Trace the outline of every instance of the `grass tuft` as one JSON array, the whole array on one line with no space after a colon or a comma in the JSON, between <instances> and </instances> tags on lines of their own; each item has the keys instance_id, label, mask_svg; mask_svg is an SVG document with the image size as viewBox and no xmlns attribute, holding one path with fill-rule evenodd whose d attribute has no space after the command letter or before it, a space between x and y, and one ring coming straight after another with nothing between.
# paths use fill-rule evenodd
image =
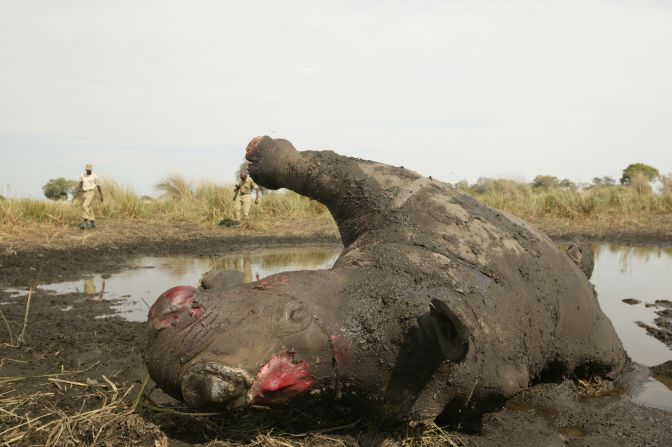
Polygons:
<instances>
[{"instance_id":1,"label":"grass tuft","mask_svg":"<svg viewBox=\"0 0 672 447\"><path fill-rule=\"evenodd\" d=\"M672 192L662 188L660 193L654 193L649 184L635 177L629 185L597 185L584 189L561 187L535 187L531 184L499 179L485 179L473 185L462 182L457 187L486 205L503 210L543 226L543 222L558 222L576 227L614 224L644 227L647 222L657 222L672 214ZM127 221L140 220L147 223L216 225L223 220L230 220L234 218L233 185L189 181L176 173L156 185L162 196L156 199L140 197L132 190L121 186L111 179L102 179L105 201L102 205L96 197L93 204L97 218ZM264 232L272 230L279 222L288 223L310 220L333 221L324 205L290 191L269 191L263 194L259 205L251 205L251 224L245 228ZM34 224L48 224L60 226L76 225L81 219L81 200L77 198L71 202L24 199L9 199L0 201L0 225L8 228L29 227Z\"/></svg>"},{"instance_id":2,"label":"grass tuft","mask_svg":"<svg viewBox=\"0 0 672 447\"><path fill-rule=\"evenodd\" d=\"M663 215L672 213L672 193L653 194L649 185L635 180L630 186L614 185L592 187L584 190L556 188L546 189L536 189L528 184L518 183L508 180L495 180L485 185L477 184L470 187L463 185L460 189L488 206L506 211L526 219L537 220L541 218L558 218L577 222L594 220L627 219L640 219L650 215Z\"/></svg>"}]
</instances>

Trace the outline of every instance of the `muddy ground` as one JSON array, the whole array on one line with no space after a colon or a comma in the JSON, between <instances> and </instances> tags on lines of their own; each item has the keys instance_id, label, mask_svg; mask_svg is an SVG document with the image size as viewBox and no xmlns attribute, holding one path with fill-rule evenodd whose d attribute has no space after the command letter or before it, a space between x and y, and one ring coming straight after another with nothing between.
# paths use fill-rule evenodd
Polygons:
<instances>
[{"instance_id":1,"label":"muddy ground","mask_svg":"<svg viewBox=\"0 0 672 447\"><path fill-rule=\"evenodd\" d=\"M271 411L260 409L232 414L204 415L193 414L155 388L150 381L143 386L146 373L141 359L145 341L143 323L128 322L118 317L95 318L112 313L110 301L95 301L83 294L55 295L39 290L32 294L25 324L27 297L13 297L0 290L2 318L0 325L0 445L101 445L194 446L262 445L277 446L309 445L384 446L409 445L524 446L663 446L672 445L672 413L635 404L629 397L648 376L648 369L634 365L615 383L599 382L586 384L569 379L559 384L540 384L509 401L501 410L485 415L482 420L455 427L402 427L380 430L342 408L314 408L307 411ZM139 238L107 244L62 244L4 248L0 257L0 289L76 279L88 274L113 272L124 268L128 258L140 255L211 255L260 247L339 241L333 232L271 236L214 231L206 234L160 239L153 237ZM654 235L632 237L636 243L671 245L671 235ZM672 361L653 371L672 390ZM568 239L570 234L555 234L557 240ZM620 236L614 243L629 239Z\"/></svg>"}]
</instances>

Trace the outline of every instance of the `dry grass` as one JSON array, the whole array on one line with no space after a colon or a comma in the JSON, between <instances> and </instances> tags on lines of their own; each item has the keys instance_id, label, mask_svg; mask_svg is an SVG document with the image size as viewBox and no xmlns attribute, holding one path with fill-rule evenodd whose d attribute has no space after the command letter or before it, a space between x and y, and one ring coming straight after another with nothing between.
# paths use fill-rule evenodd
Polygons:
<instances>
[{"instance_id":1,"label":"dry grass","mask_svg":"<svg viewBox=\"0 0 672 447\"><path fill-rule=\"evenodd\" d=\"M665 185L660 194L654 194L646 178L635 177L628 186L615 185L597 186L582 190L574 188L536 188L529 184L500 179L483 181L473 185L457 184L460 189L487 205L529 219L564 219L574 222L604 220L619 218L637 219L647 216L672 213L672 194ZM143 198L110 179L103 179L105 203L94 202L94 209L101 220L115 219L178 223L217 224L220 220L233 218L233 185L221 185L210 182L193 182L176 173L156 184L161 196L157 199ZM73 225L79 221L81 203L78 198L71 202L22 199L0 200L0 226L22 226L34 224ZM266 192L259 206L252 206L251 215L252 222L261 227L280 218L289 221L313 218L329 213L322 204L291 192Z\"/></svg>"},{"instance_id":2,"label":"dry grass","mask_svg":"<svg viewBox=\"0 0 672 447\"><path fill-rule=\"evenodd\" d=\"M251 211L251 225L242 232L216 225L222 220L233 218L233 185L221 185L209 182L194 183L176 175L161 182L163 194L158 200L144 198L108 179L104 181L105 203L93 202L100 227L94 232L80 232L76 226L80 220L80 202L11 199L0 201L0 255L11 255L34 247L61 248L105 244L112 245L130 243L139 239L162 241L177 239L242 234L251 236L269 234L281 236L318 234L337 236L335 223L323 205L292 192L269 192L263 196L260 205L253 205ZM657 194L642 186L601 186L583 190L534 188L530 185L507 180L495 180L475 185L462 185L462 190L489 206L506 211L530 221L551 235L578 234L597 237L630 234L649 236L672 235L672 191Z\"/></svg>"},{"instance_id":3,"label":"dry grass","mask_svg":"<svg viewBox=\"0 0 672 447\"><path fill-rule=\"evenodd\" d=\"M0 446L41 445L48 447L84 445L88 446L131 445L168 446L167 431L182 439L180 432L187 432L187 437L203 439L189 444L213 447L267 446L273 447L326 446L355 446L366 445L392 447L415 447L462 446L459 436L433 424L429 427L404 429L392 432L383 432L358 420L330 418L330 424L320 425L315 416L297 411L278 413L241 411L233 414L201 413L179 406L159 406L146 395L146 379L141 386L134 384L125 387L114 383L104 376L99 380L76 381L68 378L86 371L66 371L61 373L31 377L1 377L0 382L4 387L0 395ZM6 386L21 381L35 381L37 388L47 386L49 390L22 394ZM295 430L304 425L306 430Z\"/></svg>"},{"instance_id":4,"label":"dry grass","mask_svg":"<svg viewBox=\"0 0 672 447\"><path fill-rule=\"evenodd\" d=\"M260 410L255 412L246 410L235 413L223 414L211 414L195 413L191 410L178 406L159 406L146 397L147 402L143 407L151 420L159 426L177 435L182 429L191 433L198 433L209 440L200 445L211 447L239 447L260 445L273 447L334 446L419 447L450 446L454 447L463 446L458 434L449 431L435 424L413 428L407 427L392 431L383 431L362 421L326 408L321 408L315 412L302 412L298 410L280 411Z\"/></svg>"},{"instance_id":5,"label":"dry grass","mask_svg":"<svg viewBox=\"0 0 672 447\"><path fill-rule=\"evenodd\" d=\"M575 222L605 220L620 218L637 219L653 215L669 215L672 211L672 192L653 193L646 179L635 177L629 186L614 185L595 187L583 190L555 188L535 188L528 184L505 180L492 180L474 185L460 185L462 190L485 204L531 220L560 218ZM233 218L233 185L221 185L210 182L195 183L179 175L172 175L159 183L156 188L163 194L157 199L144 199L108 178L103 181L105 203L94 202L94 208L100 219L140 220L154 222L206 224L217 224L220 220ZM35 224L74 225L79 221L81 203L77 199L71 202L21 199L11 199L0 202L0 225L15 226ZM288 221L314 218L328 213L325 207L317 202L291 192L268 192L263 197L259 206L252 206L251 221L261 227L280 218Z\"/></svg>"},{"instance_id":6,"label":"dry grass","mask_svg":"<svg viewBox=\"0 0 672 447\"><path fill-rule=\"evenodd\" d=\"M619 395L623 393L621 389L616 387L612 381L606 380L599 377L593 377L588 380L579 379L575 379L575 383L578 389L578 397L584 399L597 398L602 397Z\"/></svg>"},{"instance_id":7,"label":"dry grass","mask_svg":"<svg viewBox=\"0 0 672 447\"><path fill-rule=\"evenodd\" d=\"M210 182L193 183L178 175L174 175L165 179L156 186L162 194L158 199L141 198L131 190L119 185L111 179L103 179L102 186L105 200L102 204L96 199L93 204L97 219L107 219L140 220L158 222L206 224L216 224L223 219L233 219L233 185L220 185ZM11 226L21 226L35 224L74 225L80 221L81 207L81 200L77 198L71 202L24 199L11 199L0 202L0 225ZM329 213L323 205L292 192L267 192L262 198L259 206L251 206L251 221L262 226L279 217L290 220L316 217Z\"/></svg>"},{"instance_id":8,"label":"dry grass","mask_svg":"<svg viewBox=\"0 0 672 447\"><path fill-rule=\"evenodd\" d=\"M0 377L0 383L5 391L0 394L0 442L3 446L26 445L42 445L46 447L85 445L89 446L102 445L144 445L167 446L167 438L160 430L140 418L128 402L136 386L132 385L125 388L118 386L104 376L99 381L87 379L85 383L66 379L69 377L82 374L86 370L78 370L28 377ZM54 391L41 391L26 395L16 391L11 385L23 381L35 381L37 387L48 385Z\"/></svg>"},{"instance_id":9,"label":"dry grass","mask_svg":"<svg viewBox=\"0 0 672 447\"><path fill-rule=\"evenodd\" d=\"M153 245L157 244L176 243L198 239L218 239L242 236L253 238L270 234L277 238L297 236L309 238L314 236L331 238L338 241L338 232L333 220L328 213L312 218L289 220L278 219L266 221L262 224L254 222L252 229L240 230L228 228L211 223L199 224L136 219L132 220L120 219L102 220L96 230L80 231L76 225L54 224L0 225L0 256L14 256L20 253L37 249L54 250L64 249L129 246L143 243Z\"/></svg>"},{"instance_id":10,"label":"dry grass","mask_svg":"<svg viewBox=\"0 0 672 447\"><path fill-rule=\"evenodd\" d=\"M647 181L636 181L629 186L612 185L593 187L584 190L555 188L551 189L534 188L530 185L507 180L494 180L471 186L462 185L461 190L487 205L510 213L531 221L548 232L555 234L564 232L590 234L597 236L607 233L638 232L655 232L665 234L672 232L672 192L654 194Z\"/></svg>"},{"instance_id":11,"label":"dry grass","mask_svg":"<svg viewBox=\"0 0 672 447\"><path fill-rule=\"evenodd\" d=\"M210 182L194 183L176 175L161 182L158 187L164 194L156 199L144 198L108 179L103 180L104 203L95 198L93 205L98 225L97 231L79 231L77 226L81 219L81 201L77 198L71 202L23 199L11 199L0 201L0 255L10 255L37 247L51 249L132 243L137 240L159 241L244 234L252 236L256 235L271 234L278 236L319 234L337 236L336 226L331 216L323 205L292 192L269 192L264 194L259 205L252 205L249 225L245 226L244 231L228 229L217 224L223 220L231 220L234 214L233 185L221 185Z\"/></svg>"}]
</instances>

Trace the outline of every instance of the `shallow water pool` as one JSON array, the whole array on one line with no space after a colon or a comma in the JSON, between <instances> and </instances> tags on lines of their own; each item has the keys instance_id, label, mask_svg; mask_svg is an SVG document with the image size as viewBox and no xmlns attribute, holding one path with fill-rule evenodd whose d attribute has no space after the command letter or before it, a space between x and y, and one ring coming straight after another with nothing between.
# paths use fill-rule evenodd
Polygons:
<instances>
[{"instance_id":1,"label":"shallow water pool","mask_svg":"<svg viewBox=\"0 0 672 447\"><path fill-rule=\"evenodd\" d=\"M207 257L140 257L130 261L127 269L114 274L88 276L77 281L41 285L37 287L58 294L76 293L83 294L90 300L113 300L117 314L130 321L146 321L148 308L163 291L177 285L198 285L202 274L213 268L234 269L243 272L244 282L251 282L283 271L327 269L333 265L342 250L342 246L332 245L275 248ZM595 267L591 281L595 285L601 307L611 320L629 355L634 361L650 366L656 365L672 359L672 351L664 343L649 335L637 322L655 327L656 311L660 311L660 305L654 305L656 300L672 300L672 248L634 247L610 244L594 245ZM672 411L672 382L663 378L652 379L644 384L640 393L633 398L636 402ZM25 295L27 290L5 289L16 296ZM624 299L638 300L637 304L627 304ZM68 311L73 308L67 305L62 311Z\"/></svg>"}]
</instances>

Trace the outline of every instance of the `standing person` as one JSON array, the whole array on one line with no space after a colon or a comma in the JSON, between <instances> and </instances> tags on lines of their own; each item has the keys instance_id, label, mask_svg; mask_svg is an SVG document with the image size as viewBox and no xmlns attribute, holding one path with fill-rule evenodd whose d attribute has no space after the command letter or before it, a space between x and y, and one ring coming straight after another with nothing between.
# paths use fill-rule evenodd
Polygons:
<instances>
[{"instance_id":1,"label":"standing person","mask_svg":"<svg viewBox=\"0 0 672 447\"><path fill-rule=\"evenodd\" d=\"M86 172L80 175L79 189L82 194L83 204L82 203L83 209L82 217L83 221L79 226L82 230L88 227L92 228L96 228L94 212L91 204L95 194L96 187L100 195L100 201L103 202L103 192L98 178L99 177L92 173L92 164L88 164L85 166Z\"/></svg>"},{"instance_id":2,"label":"standing person","mask_svg":"<svg viewBox=\"0 0 672 447\"><path fill-rule=\"evenodd\" d=\"M240 180L235 188L234 201L234 218L236 227L240 226L241 222L241 218L240 213L242 208L243 219L245 223L249 224L249 213L251 205L251 194L254 189L256 195L255 200L255 204L259 204L259 187L254 182L247 172L243 171L240 174Z\"/></svg>"}]
</instances>

